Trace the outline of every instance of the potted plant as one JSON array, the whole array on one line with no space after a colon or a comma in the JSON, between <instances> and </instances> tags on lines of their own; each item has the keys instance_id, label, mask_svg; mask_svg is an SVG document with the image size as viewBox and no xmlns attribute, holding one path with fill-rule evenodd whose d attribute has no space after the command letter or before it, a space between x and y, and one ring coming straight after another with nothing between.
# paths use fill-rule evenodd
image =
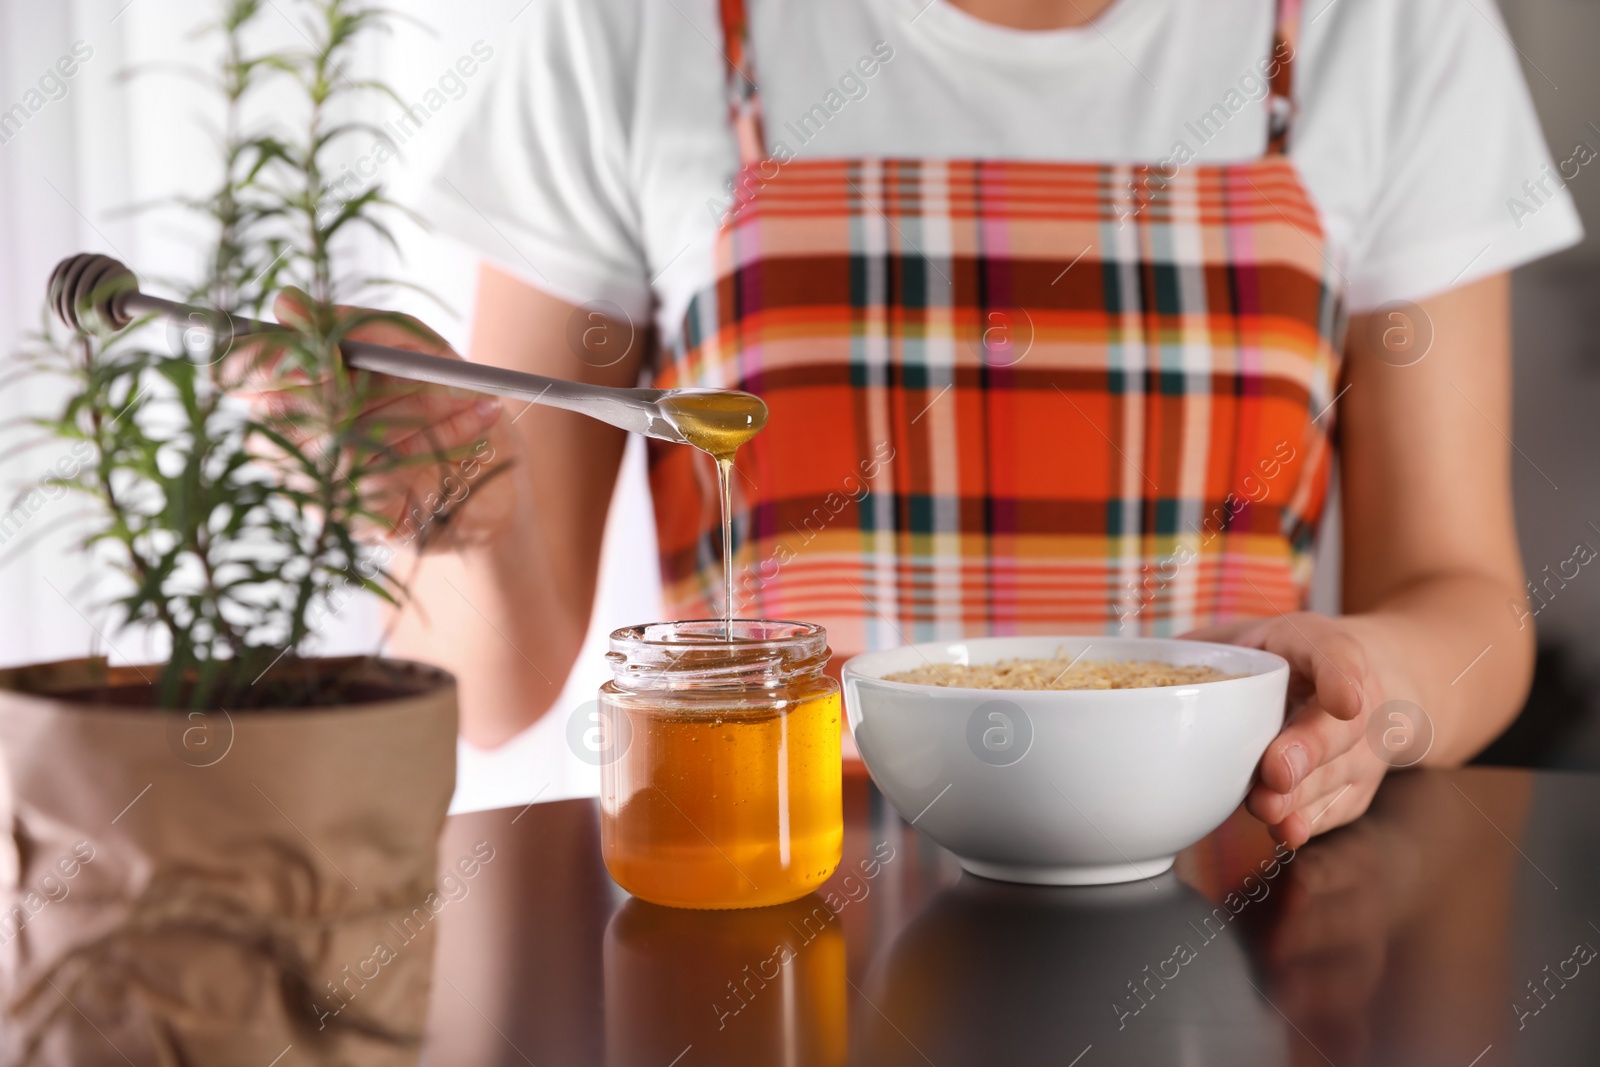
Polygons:
<instances>
[{"instance_id":1,"label":"potted plant","mask_svg":"<svg viewBox=\"0 0 1600 1067\"><path fill-rule=\"evenodd\" d=\"M0 670L0 891L0 979L6 1061L271 1062L289 1043L353 1062L415 1058L432 956L436 840L454 784L455 682L434 668L373 657L316 658L307 646L320 619L361 589L392 601L404 594L384 548L363 547L363 526L380 523L374 500L403 465L440 462L439 453L398 457L381 443L392 429L360 416L385 383L341 365L339 341L376 318L421 331L412 320L346 307L380 282L348 269L342 249L358 229L387 238L379 186L345 196L330 165L344 137L380 132L354 117L352 98L384 87L347 77L356 44L383 24L366 0L297 0L305 47L251 51L260 0L222 0L220 65L210 78L224 98L220 183L208 197L181 202L212 224L201 279L177 294L212 311L162 346L149 344L150 331L94 315L128 279L107 271L67 332L48 323L24 357L25 372L63 375L68 397L56 413L22 422L68 453L37 489L90 502L81 548L120 576L112 609L118 626L153 629L169 650L162 664L110 666L102 657ZM290 285L299 309L281 334L235 338L234 319L258 316ZM242 402L241 390L266 387L283 401L267 409Z\"/></svg>"}]
</instances>

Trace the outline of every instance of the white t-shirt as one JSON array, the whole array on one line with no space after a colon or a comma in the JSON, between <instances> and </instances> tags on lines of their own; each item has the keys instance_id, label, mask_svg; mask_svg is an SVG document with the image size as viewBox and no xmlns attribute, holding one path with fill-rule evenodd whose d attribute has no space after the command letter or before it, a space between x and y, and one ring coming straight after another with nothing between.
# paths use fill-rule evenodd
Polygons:
<instances>
[{"instance_id":1,"label":"white t-shirt","mask_svg":"<svg viewBox=\"0 0 1600 1067\"><path fill-rule=\"evenodd\" d=\"M754 78L760 88L769 153L805 158L870 156L1157 162L1192 153L1198 162L1239 161L1264 153L1267 123L1262 66L1272 49L1273 0L1118 0L1089 27L1040 32L1012 30L977 20L944 0L748 0ZM714 0L536 0L515 20L489 87L419 209L443 229L531 283L574 303L609 299L639 321L653 315L664 339L676 336L687 301L710 279L716 216L739 161L727 114L723 43ZM1415 300L1529 261L1581 240L1582 227L1543 142L1514 48L1491 0L1307 0L1294 65L1296 114L1290 152L1321 212L1356 313L1393 300Z\"/></svg>"}]
</instances>

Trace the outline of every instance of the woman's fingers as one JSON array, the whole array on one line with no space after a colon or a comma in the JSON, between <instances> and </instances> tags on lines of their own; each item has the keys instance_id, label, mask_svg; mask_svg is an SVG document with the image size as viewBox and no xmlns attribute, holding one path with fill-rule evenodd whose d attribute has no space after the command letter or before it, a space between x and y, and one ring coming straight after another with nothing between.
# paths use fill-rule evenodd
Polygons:
<instances>
[{"instance_id":1,"label":"woman's fingers","mask_svg":"<svg viewBox=\"0 0 1600 1067\"><path fill-rule=\"evenodd\" d=\"M441 441L450 439L443 431L448 422L466 417L466 422L494 420L504 407L498 399L471 393L460 393L440 388L420 388L390 395L367 405L356 418L355 425L361 432L381 436L392 443L424 430L432 429L440 431Z\"/></svg>"},{"instance_id":2,"label":"woman's fingers","mask_svg":"<svg viewBox=\"0 0 1600 1067\"><path fill-rule=\"evenodd\" d=\"M1311 613L1292 613L1272 618L1231 623L1187 634L1192 639L1225 641L1272 652L1286 659L1291 669L1288 722L1267 747L1258 766L1257 780L1245 801L1249 811L1268 825L1276 839L1297 848L1312 836L1353 819L1365 810L1387 767L1362 743L1371 711L1381 704L1383 696L1355 627L1348 621Z\"/></svg>"},{"instance_id":3,"label":"woman's fingers","mask_svg":"<svg viewBox=\"0 0 1600 1067\"><path fill-rule=\"evenodd\" d=\"M1281 784L1283 759L1280 755L1278 759L1266 758L1257 782L1246 797L1246 805L1253 815L1270 825L1281 823L1295 811L1326 792L1330 779L1339 773L1330 763L1336 756L1328 756L1329 762L1312 765L1292 786ZM1342 746L1337 738L1323 737L1318 742L1326 742L1329 750ZM1324 715L1319 717L1325 723L1343 726L1343 722ZM1277 782L1268 781L1268 767L1274 771Z\"/></svg>"},{"instance_id":4,"label":"woman's fingers","mask_svg":"<svg viewBox=\"0 0 1600 1067\"><path fill-rule=\"evenodd\" d=\"M473 395L455 396L440 390L425 390L385 398L382 402L368 407L356 418L355 429L370 441L381 442L377 458L410 458L430 452L449 453L480 440L499 419L505 409L499 399ZM258 395L254 402L278 424L274 428L296 448L303 448L323 437L327 428L312 418L305 397L277 391Z\"/></svg>"},{"instance_id":5,"label":"woman's fingers","mask_svg":"<svg viewBox=\"0 0 1600 1067\"><path fill-rule=\"evenodd\" d=\"M1345 720L1328 714L1319 701L1313 700L1294 712L1288 723L1269 744L1262 757L1259 768L1259 784L1278 794L1289 794L1302 784L1312 772L1347 752L1365 735L1363 722Z\"/></svg>"},{"instance_id":6,"label":"woman's fingers","mask_svg":"<svg viewBox=\"0 0 1600 1067\"><path fill-rule=\"evenodd\" d=\"M449 453L480 440L502 415L504 405L492 398L480 398L424 418L407 418L404 414L386 410L381 421L371 424L371 432L388 439L384 454L392 458L407 459L430 453ZM391 409L407 406L397 403ZM425 411L429 405L418 405Z\"/></svg>"},{"instance_id":7,"label":"woman's fingers","mask_svg":"<svg viewBox=\"0 0 1600 1067\"><path fill-rule=\"evenodd\" d=\"M357 417L375 416L397 402L420 396L428 407L426 411L409 410L404 415L444 417L486 399L482 394L439 386L429 386L383 375L373 375L375 387L363 397L363 405ZM277 383L246 395L248 399L267 413L282 418L297 415L309 417L318 413L324 399L320 392L327 387L325 381L287 384Z\"/></svg>"},{"instance_id":8,"label":"woman's fingers","mask_svg":"<svg viewBox=\"0 0 1600 1067\"><path fill-rule=\"evenodd\" d=\"M361 321L347 328L346 336L351 339L451 358L460 358L444 339L420 320L410 315L338 304L334 310L336 315L346 320L357 319ZM302 327L307 324L308 296L299 289L290 287L280 291L274 302L274 313L281 324Z\"/></svg>"},{"instance_id":9,"label":"woman's fingers","mask_svg":"<svg viewBox=\"0 0 1600 1067\"><path fill-rule=\"evenodd\" d=\"M346 326L346 338L449 358L460 358L445 340L419 320L411 316L339 304L333 312L346 320L362 320ZM309 387L317 384L299 369L279 373L284 348L269 335L257 335L239 339L227 358L239 391L247 394L267 391L288 381ZM273 304L274 316L281 325L302 329L308 324L307 313L309 298L300 290L290 287L279 292ZM380 383L402 384L404 380L374 374L374 379ZM375 393L382 393L385 387L380 384Z\"/></svg>"},{"instance_id":10,"label":"woman's fingers","mask_svg":"<svg viewBox=\"0 0 1600 1067\"><path fill-rule=\"evenodd\" d=\"M1367 658L1359 641L1331 619L1311 612L1281 616L1260 630L1255 646L1279 655L1289 661L1292 669L1313 682L1317 701L1329 714L1341 719L1354 720L1368 705L1366 693L1369 670Z\"/></svg>"},{"instance_id":11,"label":"woman's fingers","mask_svg":"<svg viewBox=\"0 0 1600 1067\"><path fill-rule=\"evenodd\" d=\"M1219 641L1271 651L1288 661L1294 674L1309 682L1321 706L1337 718L1354 719L1373 704L1368 693L1370 673L1366 654L1359 641L1334 619L1316 613L1301 612L1268 619L1231 623L1199 630L1183 635L1187 639Z\"/></svg>"},{"instance_id":12,"label":"woman's fingers","mask_svg":"<svg viewBox=\"0 0 1600 1067\"><path fill-rule=\"evenodd\" d=\"M500 529L512 513L509 483L497 479L493 487L474 491L469 520L457 518L476 472L516 448L501 422L504 409L500 399L373 373L357 398L331 389L331 368L284 369L281 340L268 335L242 341L229 368L236 392L244 392L281 444L259 443L261 458L281 469L286 480L304 479L298 464L335 462L342 474L358 463L364 530L376 525L383 534L411 543L417 535L438 528L452 544L478 541ZM321 325L343 338L459 359L444 339L410 316L343 306L331 310L335 321ZM303 293L293 289L281 291L273 307L282 325L304 327L314 305ZM475 446L472 459L458 464L454 458ZM437 521L447 513L453 520L447 524Z\"/></svg>"},{"instance_id":13,"label":"woman's fingers","mask_svg":"<svg viewBox=\"0 0 1600 1067\"><path fill-rule=\"evenodd\" d=\"M1348 751L1315 770L1291 793L1284 795L1259 784L1252 789L1246 800L1247 810L1267 824L1274 838L1296 849L1315 835L1348 823L1365 811L1383 778L1387 767L1362 745L1353 745Z\"/></svg>"}]
</instances>

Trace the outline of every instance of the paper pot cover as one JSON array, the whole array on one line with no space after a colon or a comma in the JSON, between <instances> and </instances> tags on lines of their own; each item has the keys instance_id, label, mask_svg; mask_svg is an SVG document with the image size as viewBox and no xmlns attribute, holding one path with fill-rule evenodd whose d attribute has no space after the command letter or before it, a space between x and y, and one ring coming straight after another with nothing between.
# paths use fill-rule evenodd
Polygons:
<instances>
[{"instance_id":1,"label":"paper pot cover","mask_svg":"<svg viewBox=\"0 0 1600 1067\"><path fill-rule=\"evenodd\" d=\"M369 659L313 660L315 671L357 678L372 700L343 706L199 714L119 705L85 691L138 683L139 670L83 660L0 672L0 882L7 910L0 917L0 1052L5 1063L268 1063L290 1048L279 1063L415 1063L432 974L437 839L454 785L457 694L448 674L421 665Z\"/></svg>"}]
</instances>

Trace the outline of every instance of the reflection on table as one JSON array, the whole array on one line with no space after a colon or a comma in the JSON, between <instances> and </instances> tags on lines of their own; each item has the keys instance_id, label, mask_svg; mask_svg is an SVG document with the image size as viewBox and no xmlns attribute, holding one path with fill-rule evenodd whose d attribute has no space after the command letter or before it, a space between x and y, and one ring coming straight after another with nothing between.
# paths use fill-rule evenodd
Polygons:
<instances>
[{"instance_id":1,"label":"reflection on table","mask_svg":"<svg viewBox=\"0 0 1600 1067\"><path fill-rule=\"evenodd\" d=\"M1017 886L976 878L896 816L863 778L847 782L845 857L839 872L815 894L779 908L682 912L628 898L604 873L593 801L568 801L452 817L440 847L441 863L490 856L435 917L435 956L406 950L389 973L413 989L431 981L424 1063L601 1067L1008 1065L1467 1065L1596 1063L1600 1041L1600 975L1590 973L1600 933L1600 778L1470 770L1395 774L1366 818L1288 854L1242 813L1180 858L1172 873L1127 885L1069 889ZM86 941L106 964L71 977L70 1003L43 986L7 1020L8 1036L40 1036L36 1063L160 1063L161 1027L178 1027L207 1062L273 1063L416 1062L416 1049L352 1037L337 1048L317 1039L308 989L264 953L169 914L161 924ZM13 992L28 963L10 938L4 958ZM341 949L361 960L362 930L339 931Z\"/></svg>"},{"instance_id":2,"label":"reflection on table","mask_svg":"<svg viewBox=\"0 0 1600 1067\"><path fill-rule=\"evenodd\" d=\"M1586 972L1543 1002L1542 1014L1517 1016L1515 997L1538 1007L1525 983L1572 959L1573 942L1600 938L1582 916L1600 913L1600 873L1591 862L1600 839L1600 779L1470 770L1395 774L1366 818L1290 854L1242 812L1180 859L1172 874L1128 885L1070 889L1017 886L977 879L897 817L863 778L847 782L845 864L818 893L782 908L729 912L677 912L630 899L610 884L598 859L591 802L571 801L453 818L447 835L458 846L485 837L508 857L499 889L447 918L430 1025L430 1063L691 1067L720 1064L914 1065L1291 1064L1376 1065L1590 1063L1580 1050L1600 1048Z\"/></svg>"}]
</instances>

